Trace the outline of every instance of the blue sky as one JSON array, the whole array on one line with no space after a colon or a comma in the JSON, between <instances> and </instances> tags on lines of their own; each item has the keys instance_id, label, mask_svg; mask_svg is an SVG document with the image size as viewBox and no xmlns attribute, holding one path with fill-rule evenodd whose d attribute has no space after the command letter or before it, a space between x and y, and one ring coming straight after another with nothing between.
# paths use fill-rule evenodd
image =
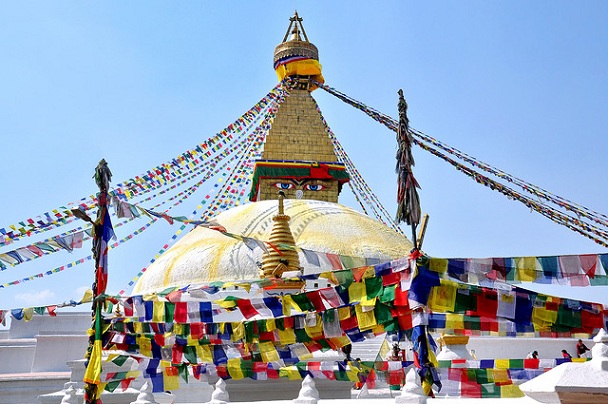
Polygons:
<instances>
[{"instance_id":1,"label":"blue sky","mask_svg":"<svg viewBox=\"0 0 608 404\"><path fill-rule=\"evenodd\" d=\"M509 173L596 211L607 212L608 192L608 4L603 1L460 1L312 2L296 1L244 2L229 6L221 2L31 2L0 3L0 133L2 140L0 228L95 193L92 171L101 157L108 161L117 183L168 160L208 138L246 111L277 83L271 60L274 48L282 39L294 9L302 16L309 39L318 46L327 84L389 115L396 116L397 90L402 87L408 101L411 126ZM446 257L476 257L578 254L607 252L603 247L478 184L422 149L414 149L422 209L431 215L424 248L430 255ZM361 173L391 213L395 211L394 134L320 89L313 93L328 122ZM93 265L89 263L34 281L0 290L0 309L51 304L79 298L92 281ZM109 291L118 292L145 265L177 229L160 222L111 254ZM48 270L88 255L89 246L71 254L65 253L0 272L0 284ZM557 294L608 303L605 289L556 290ZM194 207L183 204L174 215L188 215ZM353 198L346 195L340 202L354 207ZM127 229L117 230L120 239Z\"/></svg>"}]
</instances>

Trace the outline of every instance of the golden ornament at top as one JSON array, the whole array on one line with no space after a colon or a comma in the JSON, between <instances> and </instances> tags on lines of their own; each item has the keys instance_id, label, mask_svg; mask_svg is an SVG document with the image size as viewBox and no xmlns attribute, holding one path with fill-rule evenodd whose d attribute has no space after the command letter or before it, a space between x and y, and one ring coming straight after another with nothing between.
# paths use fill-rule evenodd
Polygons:
<instances>
[{"instance_id":1,"label":"golden ornament at top","mask_svg":"<svg viewBox=\"0 0 608 404\"><path fill-rule=\"evenodd\" d=\"M290 19L290 24L283 39L282 43L276 46L274 53L274 68L280 81L284 79L286 76L298 78L299 87L307 89L311 91L317 87L314 84L310 83L310 79L318 82L323 83L324 79L321 72L322 67L319 63L319 57L317 47L309 41L302 23L303 20L296 11Z\"/></svg>"}]
</instances>

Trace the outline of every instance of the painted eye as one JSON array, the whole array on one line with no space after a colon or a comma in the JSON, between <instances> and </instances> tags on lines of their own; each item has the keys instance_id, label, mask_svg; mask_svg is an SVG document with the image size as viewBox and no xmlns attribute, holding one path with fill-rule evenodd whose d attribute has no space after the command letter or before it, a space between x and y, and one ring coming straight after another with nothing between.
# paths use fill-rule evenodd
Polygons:
<instances>
[{"instance_id":1,"label":"painted eye","mask_svg":"<svg viewBox=\"0 0 608 404\"><path fill-rule=\"evenodd\" d=\"M320 184L307 184L304 186L305 190L314 191L320 191L325 188L325 186Z\"/></svg>"},{"instance_id":2,"label":"painted eye","mask_svg":"<svg viewBox=\"0 0 608 404\"><path fill-rule=\"evenodd\" d=\"M276 187L284 190L291 189L295 188L295 185L290 183L279 182L274 184L272 184Z\"/></svg>"}]
</instances>

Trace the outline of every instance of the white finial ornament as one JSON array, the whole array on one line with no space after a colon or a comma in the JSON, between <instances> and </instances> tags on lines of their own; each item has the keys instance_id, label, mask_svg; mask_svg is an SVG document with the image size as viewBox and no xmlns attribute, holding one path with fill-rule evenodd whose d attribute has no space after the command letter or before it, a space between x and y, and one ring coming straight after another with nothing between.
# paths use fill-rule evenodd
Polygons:
<instances>
[{"instance_id":1,"label":"white finial ornament","mask_svg":"<svg viewBox=\"0 0 608 404\"><path fill-rule=\"evenodd\" d=\"M420 378L416 370L413 368L406 374L406 382L404 386L401 391L401 394L395 398L395 404L427 404L427 397L422 390L421 385Z\"/></svg>"},{"instance_id":2,"label":"white finial ornament","mask_svg":"<svg viewBox=\"0 0 608 404\"><path fill-rule=\"evenodd\" d=\"M591 350L592 358L591 363L594 368L600 371L608 371L608 334L604 329L600 329L599 333L592 339L595 343Z\"/></svg>"},{"instance_id":3,"label":"white finial ornament","mask_svg":"<svg viewBox=\"0 0 608 404\"><path fill-rule=\"evenodd\" d=\"M65 390L65 393L62 399L61 404L78 404L78 399L76 393L76 391L73 386L68 386L70 387Z\"/></svg>"},{"instance_id":4,"label":"white finial ornament","mask_svg":"<svg viewBox=\"0 0 608 404\"><path fill-rule=\"evenodd\" d=\"M211 401L206 404L225 404L230 402L229 395L226 389L226 384L224 380L220 378L215 384L215 388L213 392L211 397Z\"/></svg>"},{"instance_id":5,"label":"white finial ornament","mask_svg":"<svg viewBox=\"0 0 608 404\"><path fill-rule=\"evenodd\" d=\"M132 404L158 404L152 392L152 388L149 382L147 381L146 380L141 388L137 398L136 401L129 403Z\"/></svg>"},{"instance_id":6,"label":"white finial ornament","mask_svg":"<svg viewBox=\"0 0 608 404\"><path fill-rule=\"evenodd\" d=\"M311 376L307 375L302 383L302 387L297 398L292 402L298 404L316 404L319 400L319 394L316 388L315 382Z\"/></svg>"}]
</instances>

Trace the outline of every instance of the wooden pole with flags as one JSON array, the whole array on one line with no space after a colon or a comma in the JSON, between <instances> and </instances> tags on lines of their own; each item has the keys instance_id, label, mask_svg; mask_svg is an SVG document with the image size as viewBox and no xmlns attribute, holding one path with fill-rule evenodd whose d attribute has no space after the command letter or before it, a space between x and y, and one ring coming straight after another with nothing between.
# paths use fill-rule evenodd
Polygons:
<instances>
[{"instance_id":1,"label":"wooden pole with flags","mask_svg":"<svg viewBox=\"0 0 608 404\"><path fill-rule=\"evenodd\" d=\"M97 217L93 224L93 245L92 250L95 263L95 278L92 288L93 292L92 313L93 320L89 335L89 343L85 357L87 363L84 378L85 404L101 404L100 396L103 390L101 385L102 339L103 332L102 325L102 304L99 299L106 291L108 272L107 259L109 242L114 236L108 208L109 207L108 192L112 174L107 165L106 161L102 159L96 168L94 177L99 189L97 196L98 208ZM79 217L87 214L81 213Z\"/></svg>"},{"instance_id":2,"label":"wooden pole with flags","mask_svg":"<svg viewBox=\"0 0 608 404\"><path fill-rule=\"evenodd\" d=\"M397 132L397 140L398 148L396 156L397 162L395 171L398 175L398 182L396 223L406 222L412 228L412 241L414 249L418 249L418 245L416 235L416 227L420 223L421 215L420 201L417 190L420 187L413 175L412 168L415 164L412 152L412 147L413 139L409 129L409 120L407 116L407 103L404 97L402 89L398 91L399 97L398 108L399 116L399 120Z\"/></svg>"}]
</instances>

